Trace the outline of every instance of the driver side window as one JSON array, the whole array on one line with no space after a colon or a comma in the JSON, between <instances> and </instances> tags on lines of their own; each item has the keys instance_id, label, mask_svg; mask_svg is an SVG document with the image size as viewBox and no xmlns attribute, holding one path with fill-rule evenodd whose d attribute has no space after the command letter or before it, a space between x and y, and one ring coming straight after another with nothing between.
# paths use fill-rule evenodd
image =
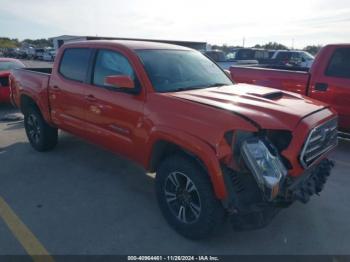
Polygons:
<instances>
[{"instance_id":1,"label":"driver side window","mask_svg":"<svg viewBox=\"0 0 350 262\"><path fill-rule=\"evenodd\" d=\"M105 77L115 75L126 75L135 81L135 76L134 71L128 60L124 56L117 52L109 50L99 50L97 54L94 70L93 77L93 84L99 86L110 86L105 83Z\"/></svg>"}]
</instances>

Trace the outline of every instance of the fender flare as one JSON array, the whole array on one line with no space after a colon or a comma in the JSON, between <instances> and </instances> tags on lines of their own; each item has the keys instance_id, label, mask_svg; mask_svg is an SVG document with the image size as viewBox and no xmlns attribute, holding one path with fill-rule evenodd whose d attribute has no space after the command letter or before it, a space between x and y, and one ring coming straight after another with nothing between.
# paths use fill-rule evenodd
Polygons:
<instances>
[{"instance_id":1,"label":"fender flare","mask_svg":"<svg viewBox=\"0 0 350 262\"><path fill-rule=\"evenodd\" d=\"M219 161L213 148L209 144L202 140L185 132L172 128L163 126L161 127L157 127L152 129L148 140L145 147L147 159L144 159L144 165L148 171L150 166L154 145L159 141L164 141L178 146L184 150L192 154L198 158L203 164L207 171L211 181L213 185L214 192L217 198L221 200L225 199L228 195L227 192L222 171L220 165Z\"/></svg>"},{"instance_id":2,"label":"fender flare","mask_svg":"<svg viewBox=\"0 0 350 262\"><path fill-rule=\"evenodd\" d=\"M44 119L47 123L51 123L51 119L48 107L48 102L46 105L40 100L38 95L33 95L32 93L28 92L21 92L19 96L19 107L23 114L24 112L22 106L23 97L26 97L33 101L34 105L36 105ZM47 110L44 109L47 108Z\"/></svg>"}]
</instances>

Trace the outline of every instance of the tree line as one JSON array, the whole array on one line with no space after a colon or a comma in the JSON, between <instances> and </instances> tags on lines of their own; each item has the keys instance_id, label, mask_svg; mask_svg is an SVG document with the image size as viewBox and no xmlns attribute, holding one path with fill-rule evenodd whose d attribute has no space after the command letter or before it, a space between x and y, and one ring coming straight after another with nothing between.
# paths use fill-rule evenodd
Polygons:
<instances>
[{"instance_id":1,"label":"tree line","mask_svg":"<svg viewBox=\"0 0 350 262\"><path fill-rule=\"evenodd\" d=\"M52 47L53 45L52 41L48 39L34 39L36 40L29 39L25 39L21 41L17 40L19 39L13 38L13 39L5 37L0 37L0 48L16 48L20 47L24 44L26 43L26 44L34 46L39 48L48 47Z\"/></svg>"},{"instance_id":2,"label":"tree line","mask_svg":"<svg viewBox=\"0 0 350 262\"><path fill-rule=\"evenodd\" d=\"M282 44L275 42L270 42L268 43L263 45L257 44L252 48L260 48L270 50L288 50L290 49L286 46ZM221 45L223 46L217 45L212 45L212 49L217 50L221 50L226 53L231 51L232 49L241 48L243 47L241 46L235 46ZM305 47L302 50L309 52L309 53L314 55L323 47L320 45L309 45Z\"/></svg>"}]
</instances>

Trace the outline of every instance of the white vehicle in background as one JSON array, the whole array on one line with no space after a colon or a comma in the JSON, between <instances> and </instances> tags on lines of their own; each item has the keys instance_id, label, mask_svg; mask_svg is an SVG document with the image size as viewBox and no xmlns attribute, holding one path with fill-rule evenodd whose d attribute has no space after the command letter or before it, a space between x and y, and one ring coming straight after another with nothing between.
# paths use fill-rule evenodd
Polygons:
<instances>
[{"instance_id":1,"label":"white vehicle in background","mask_svg":"<svg viewBox=\"0 0 350 262\"><path fill-rule=\"evenodd\" d=\"M56 50L52 48L48 49L46 49L43 55L42 60L47 61L54 61L54 59L56 55Z\"/></svg>"},{"instance_id":2,"label":"white vehicle in background","mask_svg":"<svg viewBox=\"0 0 350 262\"><path fill-rule=\"evenodd\" d=\"M45 52L45 49L43 48L35 48L35 52L34 59L41 60L43 60L43 56Z\"/></svg>"},{"instance_id":3,"label":"white vehicle in background","mask_svg":"<svg viewBox=\"0 0 350 262\"><path fill-rule=\"evenodd\" d=\"M36 52L34 47L30 46L26 48L26 53L28 58L30 59L34 59L35 57Z\"/></svg>"}]
</instances>

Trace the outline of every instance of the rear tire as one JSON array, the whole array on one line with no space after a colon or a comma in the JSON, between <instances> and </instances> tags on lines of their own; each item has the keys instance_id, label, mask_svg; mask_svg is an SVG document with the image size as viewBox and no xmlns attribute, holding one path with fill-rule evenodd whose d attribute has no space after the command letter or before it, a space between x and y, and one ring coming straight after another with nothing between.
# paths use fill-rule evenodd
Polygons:
<instances>
[{"instance_id":1,"label":"rear tire","mask_svg":"<svg viewBox=\"0 0 350 262\"><path fill-rule=\"evenodd\" d=\"M213 190L211 182L208 175L204 169L192 159L188 157L180 155L175 155L164 160L160 165L157 172L155 184L158 203L164 217L171 227L175 229L178 233L187 238L196 240L206 238L212 235L215 231L224 221L225 213L224 209L221 203L216 197Z\"/></svg>"},{"instance_id":2,"label":"rear tire","mask_svg":"<svg viewBox=\"0 0 350 262\"><path fill-rule=\"evenodd\" d=\"M35 108L31 107L24 114L24 122L26 134L30 143L34 149L40 152L48 151L52 149L56 146L58 139L58 129L52 127L48 125L44 119L39 111Z\"/></svg>"}]
</instances>

